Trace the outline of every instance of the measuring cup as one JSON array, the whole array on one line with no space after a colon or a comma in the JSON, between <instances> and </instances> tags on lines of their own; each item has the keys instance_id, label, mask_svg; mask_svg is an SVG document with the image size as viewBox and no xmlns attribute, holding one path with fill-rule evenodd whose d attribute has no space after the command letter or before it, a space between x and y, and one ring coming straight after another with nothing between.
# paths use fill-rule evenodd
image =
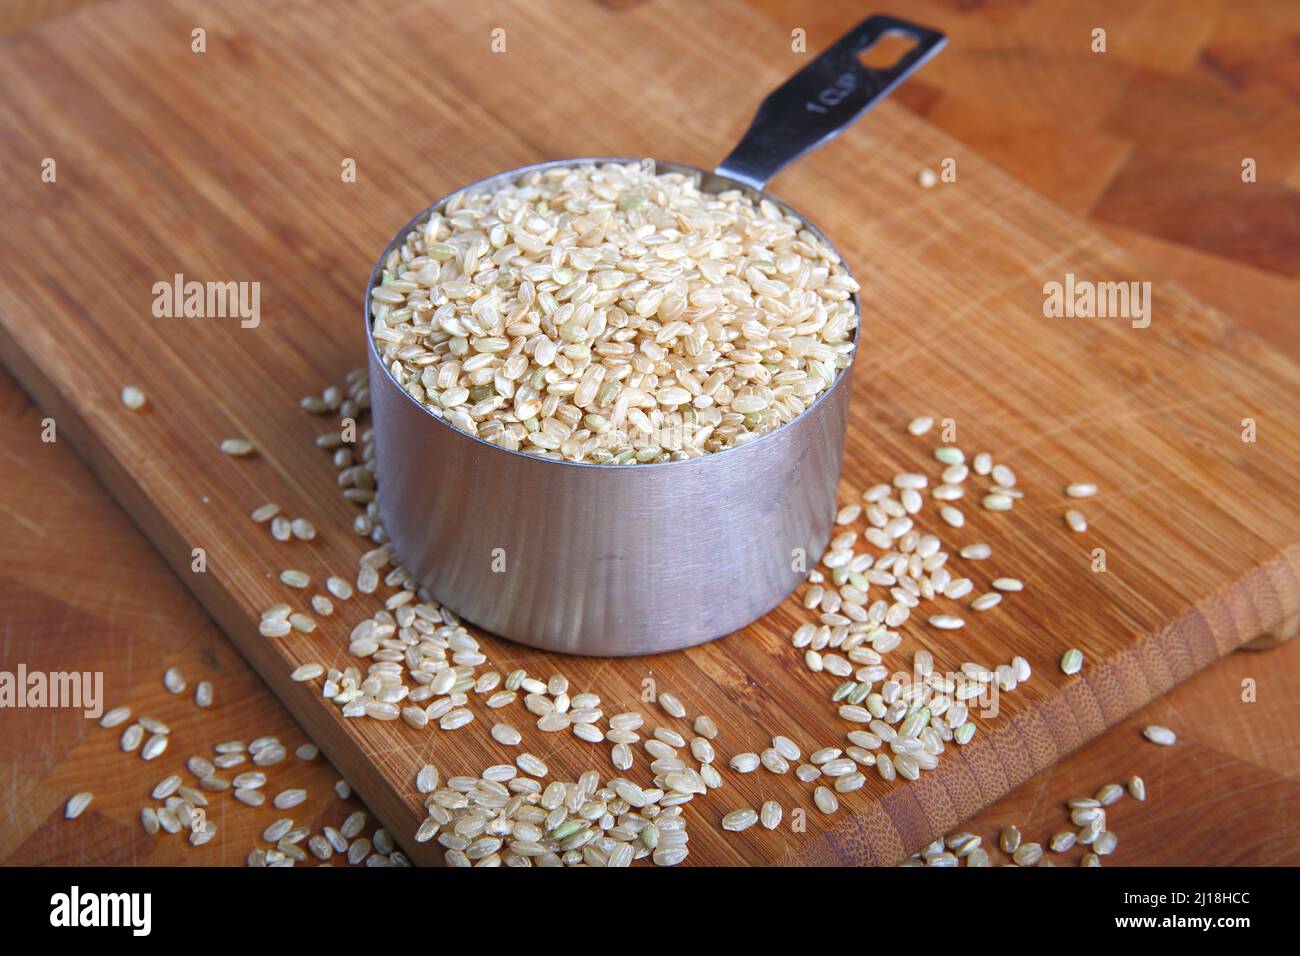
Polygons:
<instances>
[{"instance_id":1,"label":"measuring cup","mask_svg":"<svg viewBox=\"0 0 1300 956\"><path fill-rule=\"evenodd\" d=\"M557 652L599 656L628 656L676 650L729 634L755 621L787 597L824 550L831 536L851 388L852 363L800 416L755 440L699 457L663 463L612 465L551 460L508 450L456 429L408 394L387 369L371 335L370 290L380 283L384 261L449 195L430 205L401 229L381 254L366 289L365 317L380 510L395 556L438 601L474 625L521 643ZM943 47L943 34L891 17L872 15L766 98L739 144L714 171L678 163L656 162L656 170L697 176L702 192L741 190L755 200L769 200L834 249L809 220L764 190L767 181L786 164L837 135ZM548 167L641 162L635 157L585 157L534 164L488 177L464 189L491 190ZM882 70L864 65L860 55L891 33L915 42L894 65Z\"/></svg>"}]
</instances>

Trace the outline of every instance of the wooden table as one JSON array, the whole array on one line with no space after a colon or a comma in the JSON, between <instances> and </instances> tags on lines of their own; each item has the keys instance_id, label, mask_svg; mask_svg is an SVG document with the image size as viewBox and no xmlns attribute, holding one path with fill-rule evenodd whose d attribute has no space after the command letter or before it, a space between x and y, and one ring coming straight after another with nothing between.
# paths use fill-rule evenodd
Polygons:
<instances>
[{"instance_id":1,"label":"wooden table","mask_svg":"<svg viewBox=\"0 0 1300 956\"><path fill-rule=\"evenodd\" d=\"M1294 104L1275 92L1294 80L1273 37L1276 15L1266 7L1218 11L1174 43L1168 34L1122 18L1110 30L1112 50L1123 62L1124 83L1109 92L1071 86L1073 52L1048 42L1051 59L1026 52L1063 29L1057 14L1038 4L1013 14L954 14L947 6L909 4L895 11L950 31L951 49L903 95L908 105L1070 210L1091 219L1161 272L1171 273L1206 301L1250 325L1256 333L1296 355L1296 337L1283 323L1286 302L1294 303L1296 263L1286 239L1294 234L1296 145L1285 132L1296 127ZM1295 644L1261 656L1238 654L1203 673L1129 721L978 815L969 827L990 827L1010 820L1050 828L1060 799L1103 783L1106 775L1129 768L1146 776L1152 797L1148 807L1117 816L1125 851L1114 862L1202 862L1194 851L1216 834L1211 862L1294 862L1298 833L1278 826L1296 819L1296 738L1284 714L1283 677L1300 672ZM169 580L171 595L142 607L124 607L142 566L160 581L166 572L119 519L117 527L78 536L76 554L51 546L33 558L27 547L6 556L5 586L22 599L4 605L23 608L30 648L67 597L62 565L73 560L87 593L97 589L101 601L89 614L117 631L169 630L199 616L180 586ZM121 861L123 843L144 839L129 826L137 790L153 778L122 780L122 791L104 805L121 834L85 850L84 834L54 821L65 797L121 756L105 745L106 731L85 731L85 742L48 749L27 786L5 788L30 809L5 816L31 822L0 834L10 859L26 861L81 852L86 860ZM1235 213L1250 223L1236 241L1186 218L1186 197L1201 195L1220 173L1221 154L1181 163L1190 130L1219 143L1261 129L1276 131L1263 139L1261 183L1271 200ZM22 460L40 463L25 490L6 498L6 516L35 536L61 526L49 478L61 474L87 496L86 475L63 451L33 447ZM826 4L791 16L785 6L756 4L781 26L805 26L813 49L830 38L828 25L851 21L850 5ZM1133 746L1135 728L1150 719L1179 724L1186 746L1168 751ZM160 694L156 661L119 678L142 693ZM1214 773L1216 790L1192 804L1178 798ZM1066 130L1057 125L1060 103L1089 103ZM1172 103L1189 119L1176 130L1153 122ZM1261 675L1259 703L1242 703L1239 681ZM130 539L139 563L122 560L105 569L96 558L128 553L122 542ZM34 577L47 585L38 600L17 588ZM1214 812L1236 790L1232 825ZM38 729L50 714L4 715ZM221 843L231 863L241 859L248 846ZM202 662L176 647L176 660ZM195 860L204 850L190 850L175 857ZM279 706L266 694L261 703L272 713ZM1217 720L1195 722L1187 715L1210 714ZM84 747L98 757L71 760ZM5 541L23 543L22 534L5 534ZM1075 18L1089 24L1103 12ZM1258 813L1238 812L1246 800ZM1143 766L1122 767L1135 756Z\"/></svg>"},{"instance_id":2,"label":"wooden table","mask_svg":"<svg viewBox=\"0 0 1300 956\"><path fill-rule=\"evenodd\" d=\"M293 754L308 738L65 442L42 443L43 416L6 373L0 371L0 411L16 439L5 446L4 459L12 480L0 512L0 603L4 616L4 670L25 662L29 671L102 671L105 709L126 703L136 715L152 715L171 726L169 750L151 762L121 751L118 741L125 726L104 730L75 710L0 711L1 860L11 865L242 865L267 825L286 815L318 832L365 808L358 798L341 799L334 789L340 775L323 756L305 762ZM179 835L146 836L138 819L155 785L194 754L213 759L213 745L233 738L247 742L264 735L277 735L290 753L283 763L266 769L268 796L287 788L307 789L310 800L289 812L237 803L229 792L210 794L209 819L218 826L215 840L195 848ZM64 804L72 794L86 790L95 794L91 805L76 821L64 821ZM178 666L188 683L187 692L174 696L163 687L163 670ZM201 679L214 683L214 702L208 710L196 707L193 690Z\"/></svg>"}]
</instances>

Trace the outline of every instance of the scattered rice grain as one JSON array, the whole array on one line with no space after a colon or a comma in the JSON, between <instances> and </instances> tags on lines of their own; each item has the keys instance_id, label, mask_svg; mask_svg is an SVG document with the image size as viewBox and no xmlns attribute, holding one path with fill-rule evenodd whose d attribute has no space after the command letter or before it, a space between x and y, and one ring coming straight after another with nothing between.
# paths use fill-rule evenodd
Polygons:
<instances>
[{"instance_id":1,"label":"scattered rice grain","mask_svg":"<svg viewBox=\"0 0 1300 956\"><path fill-rule=\"evenodd\" d=\"M253 452L253 447L251 443L244 439L233 438L223 440L220 445L220 451L228 456L237 457L247 456Z\"/></svg>"},{"instance_id":2,"label":"scattered rice grain","mask_svg":"<svg viewBox=\"0 0 1300 956\"><path fill-rule=\"evenodd\" d=\"M65 819L71 820L80 816L93 800L93 794L88 791L84 791L74 794L67 802L65 808Z\"/></svg>"},{"instance_id":3,"label":"scattered rice grain","mask_svg":"<svg viewBox=\"0 0 1300 956\"><path fill-rule=\"evenodd\" d=\"M1170 746L1176 743L1176 734L1169 728L1159 725L1148 725L1143 732L1144 737L1149 741L1155 744L1163 746Z\"/></svg>"}]
</instances>

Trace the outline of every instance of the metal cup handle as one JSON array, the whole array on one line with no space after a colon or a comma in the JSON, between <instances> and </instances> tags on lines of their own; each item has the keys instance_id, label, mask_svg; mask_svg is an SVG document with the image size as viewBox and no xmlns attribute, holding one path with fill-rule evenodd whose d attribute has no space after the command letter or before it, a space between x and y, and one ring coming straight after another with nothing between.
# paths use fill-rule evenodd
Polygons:
<instances>
[{"instance_id":1,"label":"metal cup handle","mask_svg":"<svg viewBox=\"0 0 1300 956\"><path fill-rule=\"evenodd\" d=\"M943 47L947 38L940 32L886 15L870 16L769 95L760 106L748 130L733 151L718 165L716 172L763 190L767 181L790 162L834 138L876 104ZM916 42L895 64L883 69L866 66L860 56L883 37L895 34L910 38Z\"/></svg>"}]
</instances>

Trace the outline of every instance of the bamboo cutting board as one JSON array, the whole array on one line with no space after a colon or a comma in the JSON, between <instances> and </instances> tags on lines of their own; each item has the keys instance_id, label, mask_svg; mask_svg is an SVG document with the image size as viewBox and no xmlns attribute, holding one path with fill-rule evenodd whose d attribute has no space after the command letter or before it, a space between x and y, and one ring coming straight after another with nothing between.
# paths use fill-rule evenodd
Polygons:
<instances>
[{"instance_id":1,"label":"bamboo cutting board","mask_svg":"<svg viewBox=\"0 0 1300 956\"><path fill-rule=\"evenodd\" d=\"M501 759L480 706L476 723L453 733L350 721L286 675L302 660L346 665L346 632L376 605L349 601L313 635L268 642L255 631L260 608L297 597L275 580L282 567L349 574L365 544L348 530L352 515L314 438L328 423L303 416L295 402L362 363L358 302L373 257L397 226L436 195L494 171L541 159L610 152L708 164L728 150L764 93L803 63L785 34L728 6L652 2L617 11L585 3L400 8L338 2L307 5L110 4L14 38L0 47L0 73L13 105L0 138L5 161L0 304L5 359L279 695L396 834L410 834L419 815L413 771L431 759L447 774L473 772ZM989 540L996 560L970 569L978 588L998 573L1025 578L1028 590L954 635L910 622L892 665L906 667L915 648L931 648L942 667L1027 656L1037 673L963 749L913 785L872 778L829 819L812 810L810 786L766 773L737 777L690 808L692 863L893 862L1207 663L1300 609L1300 513L1290 482L1299 455L1296 367L1157 276L1140 275L1107 243L927 125L887 104L837 142L778 177L773 190L810 216L839 245L864 286L864 327L844 477L843 500L902 469L933 471L933 440L911 438L901 426L916 413L952 418L967 452L988 449L1017 470L1027 497L1011 515L987 515L966 499L967 528L942 533L951 546ZM720 761L784 732L808 750L839 743L846 728L827 699L835 679L807 672L787 636L809 615L793 600L745 632L682 654L630 661L555 659L485 637L492 667L568 674L576 688L600 692L606 713L639 708L645 680L718 720ZM1152 324L1044 317L1042 288L1066 276L1153 282ZM153 285L178 273L200 281L260 281L262 323L152 317ZM608 766L607 748L533 731L520 707L507 717L561 777ZM808 830L722 834L716 823L729 810L768 799L808 811ZM245 515L266 499L311 518L323 532L313 543L277 544ZM1086 536L1062 527L1064 483L1085 478L1101 484ZM916 172L955 157L958 181L921 191ZM248 436L261 454L235 461L215 451L223 437ZM1066 646L1084 649L1089 667L1067 680L1055 666ZM128 381L148 392L148 411L132 415L116 399ZM598 48L573 42L576 21L603 40ZM206 549L207 572L191 573L192 548ZM207 52L190 52L194 27L206 29ZM44 158L56 159L57 182L41 182ZM1093 573L1093 548L1105 548L1107 572ZM1245 418L1254 419L1258 441L1240 440ZM506 52L492 52L493 30L505 30ZM345 160L355 160L356 183L340 177Z\"/></svg>"}]
</instances>

